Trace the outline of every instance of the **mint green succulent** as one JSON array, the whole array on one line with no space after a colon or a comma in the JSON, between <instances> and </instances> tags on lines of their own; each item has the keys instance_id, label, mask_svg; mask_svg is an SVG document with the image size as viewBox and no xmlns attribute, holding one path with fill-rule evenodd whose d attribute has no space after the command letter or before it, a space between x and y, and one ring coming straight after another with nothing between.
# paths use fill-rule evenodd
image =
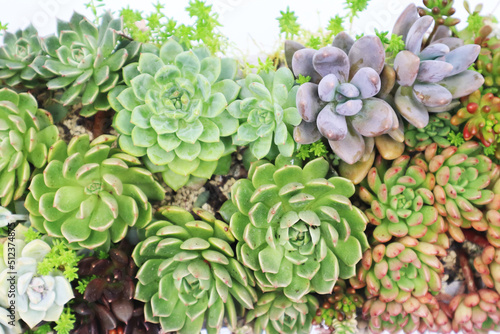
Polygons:
<instances>
[{"instance_id":1,"label":"mint green succulent","mask_svg":"<svg viewBox=\"0 0 500 334\"><path fill-rule=\"evenodd\" d=\"M150 200L163 200L164 190L154 179L151 173L140 166L140 161L111 146L117 138L110 135L103 135L90 142L87 134L71 139L69 144L59 140L54 146L49 155L49 162L43 173L37 174L32 181L25 205L30 214L31 225L39 231L52 237L65 239L72 249L98 249L108 250L111 242L116 243L123 239L131 227L143 228L149 224L152 218L152 208Z\"/></svg>"},{"instance_id":2,"label":"mint green succulent","mask_svg":"<svg viewBox=\"0 0 500 334\"><path fill-rule=\"evenodd\" d=\"M60 271L54 271L47 275L39 275L37 272L37 267L51 250L51 246L40 238L27 243L23 238L16 235L14 242L9 241L3 243L2 248L3 257L0 263L0 305L10 305L11 300L15 302L17 319L22 319L31 329L43 320L49 322L59 320L64 307L74 296L72 288L69 282ZM11 268L6 256L12 243L15 245L17 256L15 262L15 283L16 285L15 300L8 294L11 282L7 280L11 277ZM0 323L2 323L2 311L0 308ZM16 229L18 233L22 234L22 230ZM17 333L20 327L11 333Z\"/></svg>"},{"instance_id":3,"label":"mint green succulent","mask_svg":"<svg viewBox=\"0 0 500 334\"><path fill-rule=\"evenodd\" d=\"M19 199L23 196L34 168L41 168L45 166L49 149L57 140L59 136L58 128L52 124L52 118L49 113L38 108L38 104L35 98L29 93L18 93L3 87L0 91L0 199L1 205L6 207L13 200Z\"/></svg>"},{"instance_id":4,"label":"mint green succulent","mask_svg":"<svg viewBox=\"0 0 500 334\"><path fill-rule=\"evenodd\" d=\"M63 105L68 105L80 102L84 105L79 114L90 117L100 110L109 111L110 107L107 97L108 92L116 86L121 80L121 70L125 63L139 53L140 43L125 40L118 34L123 28L123 18L114 19L108 11L103 16L98 27L78 13L74 13L69 22L58 21L58 35L48 37L43 40L44 49L50 56L42 66L34 66L35 70L40 71L45 69L53 73L56 77L47 82L48 90L64 89L65 91L60 100Z\"/></svg>"},{"instance_id":5,"label":"mint green succulent","mask_svg":"<svg viewBox=\"0 0 500 334\"><path fill-rule=\"evenodd\" d=\"M241 88L239 99L230 104L228 108L229 113L236 118L240 119L241 124L237 133L233 135L233 143L240 146L248 145L252 154L258 159L266 157L273 145L277 146L280 154L287 157L291 157L296 149L296 144L293 138L293 128L299 125L302 119L296 107L296 95L299 86L294 86L295 80L293 74L288 68L283 67L275 71L266 72L262 71L258 74L248 74L246 78L237 81Z\"/></svg>"},{"instance_id":6,"label":"mint green succulent","mask_svg":"<svg viewBox=\"0 0 500 334\"><path fill-rule=\"evenodd\" d=\"M230 228L238 242L236 249L237 257L245 266L253 271L257 283L264 292L278 290L293 302L300 302L310 292L321 294L330 294L338 278L346 279L355 275L356 265L362 257L362 252L370 246L364 233L368 220L364 213L350 202L349 198L354 195L355 189L351 181L340 177L326 178L329 171L329 163L323 158L312 160L303 167L294 164L295 160L278 156L275 165L263 160L253 163L249 171L248 179L240 179L231 187L231 199L224 204L220 211L224 219L230 222Z\"/></svg>"},{"instance_id":7,"label":"mint green succulent","mask_svg":"<svg viewBox=\"0 0 500 334\"><path fill-rule=\"evenodd\" d=\"M219 332L226 318L230 329L236 330L238 312L243 308L251 310L258 297L252 287L255 283L250 272L235 259L232 246L234 239L227 224L217 219L211 214L200 209L194 209L198 219L185 210L174 206L160 208L159 213L165 220L157 221L147 227L144 241L140 242L135 248L132 256L139 269L137 274L138 282L136 288L135 298L146 303L144 311L146 321L161 324L163 332L176 332L180 334L200 333L203 324L210 334Z\"/></svg>"},{"instance_id":8,"label":"mint green succulent","mask_svg":"<svg viewBox=\"0 0 500 334\"><path fill-rule=\"evenodd\" d=\"M39 66L41 72L39 73L33 69L38 65L43 65L45 61L41 40L36 29L32 24L23 30L18 30L15 34L5 31L3 41L4 45L0 49L0 80L4 80L5 84L11 87L21 84L27 88L34 88L41 85L41 80L45 80L54 75L51 72Z\"/></svg>"},{"instance_id":9,"label":"mint green succulent","mask_svg":"<svg viewBox=\"0 0 500 334\"><path fill-rule=\"evenodd\" d=\"M319 307L317 299L311 295L307 295L303 297L297 302L292 302L281 292L267 292L262 295L256 304L255 308L247 313L246 320L248 322L255 320L254 327L254 333L262 333L263 330L270 334L288 333L303 334L307 334L311 333L312 321L316 311Z\"/></svg>"},{"instance_id":10,"label":"mint green succulent","mask_svg":"<svg viewBox=\"0 0 500 334\"><path fill-rule=\"evenodd\" d=\"M166 184L176 190L196 178L209 179L217 169L219 162L229 163L229 154L235 150L230 138L238 129L239 121L226 111L226 106L237 98L240 88L233 80L236 74L237 68L234 60L211 57L206 49L184 51L181 45L172 40L162 46L158 53L142 53L137 63L132 63L124 68L123 73L126 86L119 86L110 93L109 99L112 106L117 112L112 126L120 133L119 146L126 152L137 157L144 157L144 161L149 170L155 173L161 173Z\"/></svg>"}]
</instances>

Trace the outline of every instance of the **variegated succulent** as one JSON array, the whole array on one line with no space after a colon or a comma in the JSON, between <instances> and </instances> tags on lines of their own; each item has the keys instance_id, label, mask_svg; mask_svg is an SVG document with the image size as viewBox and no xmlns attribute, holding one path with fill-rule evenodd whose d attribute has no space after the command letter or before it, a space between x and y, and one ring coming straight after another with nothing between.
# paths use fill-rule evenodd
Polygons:
<instances>
[{"instance_id":1,"label":"variegated succulent","mask_svg":"<svg viewBox=\"0 0 500 334\"><path fill-rule=\"evenodd\" d=\"M251 273L235 259L232 245L234 238L229 230L229 226L206 211L194 209L200 220L195 219L189 212L177 207L170 206L159 209L160 214L165 220L156 221L146 228L145 239L134 248L133 259L139 267L135 298L146 303L144 312L146 321L160 324L164 332L176 332L183 334L199 333L204 323L209 333L217 333L226 318L231 329L236 329L236 303L247 309L253 309L258 297L252 287L254 283Z\"/></svg>"},{"instance_id":2,"label":"variegated succulent","mask_svg":"<svg viewBox=\"0 0 500 334\"><path fill-rule=\"evenodd\" d=\"M299 300L294 302L289 299L281 292L267 292L262 295L257 302L254 309L249 311L246 317L246 321L250 322L255 320L254 325L254 333L261 333L264 329L266 333L275 334L283 333L304 334L310 334L313 316L318 308L318 302L314 296L310 295L306 295Z\"/></svg>"},{"instance_id":3,"label":"variegated succulent","mask_svg":"<svg viewBox=\"0 0 500 334\"><path fill-rule=\"evenodd\" d=\"M116 137L109 135L103 135L90 142L87 134L72 138L69 144L58 140L49 153L49 162L44 171L33 178L25 204L30 214L31 224L39 231L53 237L65 239L72 248L79 249L83 248L94 249L99 247L105 250L109 249L111 241L115 243L123 239L130 227L143 228L150 223L152 216L152 207L149 200L161 200L164 196L164 190L146 169L139 167L139 160L111 147Z\"/></svg>"},{"instance_id":4,"label":"variegated succulent","mask_svg":"<svg viewBox=\"0 0 500 334\"><path fill-rule=\"evenodd\" d=\"M438 39L422 50L422 43L426 33L435 20L430 16L419 17L415 4L410 4L397 20L393 29L393 33L402 36L405 41L405 49L397 54L394 61L394 66L397 76L397 81L400 86L395 93L394 101L398 111L409 123L418 128L424 128L429 123L429 112L442 112L451 110L458 104L457 99L473 92L483 84L484 79L479 73L468 69L475 61L480 51L480 47L474 44L464 45L460 39L448 37Z\"/></svg>"},{"instance_id":5,"label":"variegated succulent","mask_svg":"<svg viewBox=\"0 0 500 334\"><path fill-rule=\"evenodd\" d=\"M399 129L399 122L396 114L390 104L379 98L375 97L381 89L381 82L380 75L384 69L385 57L385 50L379 38L375 36L365 36L355 41L344 32L336 36L332 45L324 47L319 50L304 48L298 50L289 48L291 52L295 51L292 58L292 66L295 76L309 76L312 80L301 85L297 93L297 107L303 120L301 124L295 128L294 135L295 140L301 144L309 144L316 141L323 136L327 138L333 151L345 162L352 164L360 160L367 160L374 148L374 137Z\"/></svg>"},{"instance_id":6,"label":"variegated succulent","mask_svg":"<svg viewBox=\"0 0 500 334\"><path fill-rule=\"evenodd\" d=\"M45 54L42 49L42 43L37 30L33 25L29 25L26 29L15 31L15 33L5 32L3 40L4 45L0 49L0 79L4 81L6 85L12 87L21 84L27 88L35 88L41 84L41 79L47 79L54 75L51 72L41 67L45 61ZM39 67L39 73L33 69Z\"/></svg>"},{"instance_id":7,"label":"variegated succulent","mask_svg":"<svg viewBox=\"0 0 500 334\"><path fill-rule=\"evenodd\" d=\"M395 160L387 171L373 167L368 174L366 184L360 187L359 194L361 199L372 207L366 211L369 221L377 227L373 232L374 238L380 242L389 242L393 237L400 238L407 235L425 242L436 243L440 237L446 230L445 222L433 205L435 200L432 191L425 186L433 180L434 176L427 173L421 166L409 166L411 156L403 155Z\"/></svg>"},{"instance_id":8,"label":"variegated succulent","mask_svg":"<svg viewBox=\"0 0 500 334\"><path fill-rule=\"evenodd\" d=\"M246 78L237 81L241 88L239 99L231 103L228 107L228 112L234 117L240 120L241 124L237 133L233 135L233 144L238 145L248 145L252 154L259 160L267 156L272 146L276 146L280 154L288 157L292 156L296 148L296 144L293 138L293 127L300 125L301 119L296 107L296 97L298 86L294 86L295 81L292 72L288 69L283 67L275 71L266 72L262 71L258 74L248 74Z\"/></svg>"},{"instance_id":9,"label":"variegated succulent","mask_svg":"<svg viewBox=\"0 0 500 334\"><path fill-rule=\"evenodd\" d=\"M110 110L110 105L107 98L107 93L121 81L121 70L124 64L138 53L140 48L140 43L121 39L119 33L123 28L122 18L114 19L109 11L104 14L98 27L81 15L75 12L69 22L58 21L57 32L57 37L53 35L43 39L43 46L49 57L42 66L34 67L38 71L47 70L57 76L46 83L49 90L64 89L64 93L59 101L66 106L80 101L83 106L79 113L84 116L91 116L100 110Z\"/></svg>"},{"instance_id":10,"label":"variegated succulent","mask_svg":"<svg viewBox=\"0 0 500 334\"><path fill-rule=\"evenodd\" d=\"M110 93L110 103L117 112L112 126L120 133L119 144L126 153L139 157L144 157L145 164L154 173L162 172L163 180L175 191L195 178L207 179L213 175L219 163L229 163L229 154L234 150L230 136L237 132L239 121L226 111L227 105L238 97L240 88L233 80L236 73L236 61L229 59L221 59L209 56L207 50L184 51L181 45L172 39L161 47L158 55L151 53L142 53L137 63L132 63L124 68L124 80L127 86L119 86Z\"/></svg>"},{"instance_id":11,"label":"variegated succulent","mask_svg":"<svg viewBox=\"0 0 500 334\"><path fill-rule=\"evenodd\" d=\"M364 231L368 220L363 213L348 200L356 192L351 181L340 177L327 178L329 163L321 157L309 162L303 167L292 164L297 161L278 156L274 165L264 160L253 163L249 171L248 179L240 179L231 187L231 199L224 204L220 211L225 220L230 222L230 228L238 242L236 252L239 260L248 268L253 271L258 285L264 292L281 289L292 302L299 302L311 291L321 294L330 294L338 278L349 278L355 274L355 267L368 244Z\"/></svg>"},{"instance_id":12,"label":"variegated succulent","mask_svg":"<svg viewBox=\"0 0 500 334\"><path fill-rule=\"evenodd\" d=\"M452 124L457 125L464 123L463 134L465 140L469 140L474 137L478 138L485 146L495 145L500 139L500 98L491 93L483 94L478 90L468 96L461 99L463 107L458 110L451 120Z\"/></svg>"},{"instance_id":13,"label":"variegated succulent","mask_svg":"<svg viewBox=\"0 0 500 334\"><path fill-rule=\"evenodd\" d=\"M445 247L435 244L419 241L409 235L386 244L377 244L372 249L365 251L356 277L350 279L351 285L356 289L366 286L367 298L377 297L381 303L389 303L394 301L402 304L413 298L421 298L426 296L428 292L436 295L442 287L441 276L444 272L444 268L438 257L446 255Z\"/></svg>"},{"instance_id":14,"label":"variegated succulent","mask_svg":"<svg viewBox=\"0 0 500 334\"><path fill-rule=\"evenodd\" d=\"M449 233L456 240L462 242L464 238L460 227L465 228L472 227L479 230L486 230L482 222L483 214L478 207L490 203L494 197L493 192L487 188L492 180L499 172L499 167L487 157L481 154L481 147L478 142L469 141L459 147L451 146L445 149L438 155L437 150L437 144L430 144L424 152L417 155L412 159L412 163L422 168L433 176L425 186L434 193L435 201L435 207L441 216L445 217L449 224Z\"/></svg>"},{"instance_id":15,"label":"variegated succulent","mask_svg":"<svg viewBox=\"0 0 500 334\"><path fill-rule=\"evenodd\" d=\"M458 131L456 124L452 124L452 117L450 113L446 112L442 112L440 113L431 114L429 118L429 123L423 128L418 128L410 124L404 134L405 136L405 140L406 148L411 151L422 151L426 149L429 144L436 143L441 148L446 148L452 145L447 136L453 131Z\"/></svg>"},{"instance_id":16,"label":"variegated succulent","mask_svg":"<svg viewBox=\"0 0 500 334\"><path fill-rule=\"evenodd\" d=\"M30 93L17 93L4 87L0 92L0 198L2 206L6 206L13 200L20 199L23 195L34 168L41 168L45 166L49 149L57 140L59 136L58 128L52 124L52 116L46 111L39 109L36 99Z\"/></svg>"}]
</instances>

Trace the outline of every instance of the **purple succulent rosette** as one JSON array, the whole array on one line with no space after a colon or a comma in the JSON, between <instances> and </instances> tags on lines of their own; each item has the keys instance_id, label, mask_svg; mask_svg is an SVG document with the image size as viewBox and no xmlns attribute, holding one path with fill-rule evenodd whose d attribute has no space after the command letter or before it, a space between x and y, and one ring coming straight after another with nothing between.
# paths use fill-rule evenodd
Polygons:
<instances>
[{"instance_id":1,"label":"purple succulent rosette","mask_svg":"<svg viewBox=\"0 0 500 334\"><path fill-rule=\"evenodd\" d=\"M288 41L285 48L288 54L296 50L290 58L294 75L310 76L311 80L301 85L297 93L297 107L303 120L294 130L294 139L301 144L307 144L317 141L322 136L327 138L332 149L341 159L350 164L368 158L374 147L374 137L387 133L398 128L399 122L396 114L392 107L382 99L375 97L379 92L381 87L380 74L385 66L385 51L380 39L375 36L365 36L355 41L345 33L340 33L335 38L331 46L327 46L317 50L302 47L297 43Z\"/></svg>"},{"instance_id":2,"label":"purple succulent rosette","mask_svg":"<svg viewBox=\"0 0 500 334\"><path fill-rule=\"evenodd\" d=\"M417 8L414 4L410 4L403 12L397 20L393 29L393 33L402 36L406 46L404 50L398 53L394 60L394 66L397 76L397 82L400 86L395 93L394 100L396 108L407 121L419 129L425 127L429 121L429 112L442 112L451 110L458 105L457 99L470 94L482 86L484 79L480 73L468 69L475 61L481 49L477 44L463 45L463 41L458 38L449 37L449 31L441 29L434 36L427 47L422 48L422 43L426 34L434 21L432 16L419 16Z\"/></svg>"}]
</instances>

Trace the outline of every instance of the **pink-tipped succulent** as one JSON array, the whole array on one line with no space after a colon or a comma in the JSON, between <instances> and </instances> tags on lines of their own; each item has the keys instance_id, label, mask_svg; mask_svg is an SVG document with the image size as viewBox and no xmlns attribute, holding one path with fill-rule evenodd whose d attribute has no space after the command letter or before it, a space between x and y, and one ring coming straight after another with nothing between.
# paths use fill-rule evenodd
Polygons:
<instances>
[{"instance_id":1,"label":"pink-tipped succulent","mask_svg":"<svg viewBox=\"0 0 500 334\"><path fill-rule=\"evenodd\" d=\"M494 195L492 191L487 188L492 178L499 173L498 166L487 157L480 154L481 148L479 143L470 141L465 143L458 148L454 146L447 147L438 155L436 143L429 146L424 152L419 154L412 159L412 163L422 168L433 176L426 185L433 192L435 199L434 205L440 214L445 217L449 223L449 232L454 239L460 242L464 240L463 233L460 228L474 228L478 230L485 230L482 211L478 208L493 201Z\"/></svg>"},{"instance_id":2,"label":"pink-tipped succulent","mask_svg":"<svg viewBox=\"0 0 500 334\"><path fill-rule=\"evenodd\" d=\"M458 125L465 123L463 134L465 140L469 140L476 136L486 147L496 144L500 139L500 98L490 92L483 95L478 89L467 97L461 99L463 107L453 116L451 121L453 125Z\"/></svg>"},{"instance_id":3,"label":"pink-tipped succulent","mask_svg":"<svg viewBox=\"0 0 500 334\"><path fill-rule=\"evenodd\" d=\"M335 38L332 45L316 50L303 47L297 43L288 41L285 48L291 61L292 68L295 75L309 76L311 80L300 87L297 93L297 107L304 121L294 130L294 139L301 144L309 144L318 140L322 136L327 138L333 151L344 161L351 164L368 158L374 147L373 138L399 128L399 123L396 113L390 105L382 99L375 97L381 89L382 81L380 76L384 68L385 58L385 50L379 38L375 36L365 36L355 41L345 33L340 33Z\"/></svg>"},{"instance_id":4,"label":"pink-tipped succulent","mask_svg":"<svg viewBox=\"0 0 500 334\"><path fill-rule=\"evenodd\" d=\"M400 86L397 90L395 96L395 104L399 113L417 128L424 128L429 123L429 112L440 112L452 110L458 103L454 100L470 94L483 85L484 79L477 71L467 70L475 61L480 51L480 46L472 44L465 46L459 38L445 37L433 40L430 45L422 49L424 37L434 21L432 16L419 17L417 8L414 4L410 4L399 17L393 29L394 34L401 35L406 43L405 49L397 54L394 61L394 66L397 76L397 82Z\"/></svg>"},{"instance_id":5,"label":"pink-tipped succulent","mask_svg":"<svg viewBox=\"0 0 500 334\"><path fill-rule=\"evenodd\" d=\"M452 327L453 331L457 333L460 331L467 334L471 333L486 333L490 330L497 328L500 322L500 295L495 291L489 288L477 290L472 271L469 265L467 256L462 249L459 253L460 266L465 276L468 293L459 294L450 301L449 307L453 314Z\"/></svg>"},{"instance_id":6,"label":"pink-tipped succulent","mask_svg":"<svg viewBox=\"0 0 500 334\"><path fill-rule=\"evenodd\" d=\"M425 242L420 242L414 238L406 236L388 244L379 244L369 250L365 251L356 277L350 279L351 285L356 289L366 286L366 293L368 298L377 297L383 303L395 302L403 304L412 297L418 298L423 297L428 293L438 293L441 288L441 276L444 272L444 268L438 257L446 255L445 247Z\"/></svg>"},{"instance_id":7,"label":"pink-tipped succulent","mask_svg":"<svg viewBox=\"0 0 500 334\"><path fill-rule=\"evenodd\" d=\"M500 291L500 249L494 247L489 245L484 248L482 254L474 259L474 267L481 276L482 280L484 284L487 288L494 289L498 292Z\"/></svg>"},{"instance_id":8,"label":"pink-tipped succulent","mask_svg":"<svg viewBox=\"0 0 500 334\"><path fill-rule=\"evenodd\" d=\"M363 315L368 321L368 327L372 333L397 333L401 332L408 333L413 333L416 331L423 333L428 330L444 333L451 333L451 325L447 316L441 311L440 306L436 298L432 294L428 293L421 297L411 297L403 303L399 303L394 301L387 303L375 298L367 300L362 309Z\"/></svg>"},{"instance_id":9,"label":"pink-tipped succulent","mask_svg":"<svg viewBox=\"0 0 500 334\"><path fill-rule=\"evenodd\" d=\"M432 175L427 173L423 168L415 165L409 167L410 156L404 155L394 161L391 168L384 172L374 167L369 171L366 181L366 186L361 186L359 192L360 198L372 207L365 212L372 224L376 225L373 235L378 242L388 242L394 237L403 237L407 235L427 242L434 243L438 241L439 235L445 230L445 224L434 205L434 195L426 186L431 180Z\"/></svg>"}]
</instances>

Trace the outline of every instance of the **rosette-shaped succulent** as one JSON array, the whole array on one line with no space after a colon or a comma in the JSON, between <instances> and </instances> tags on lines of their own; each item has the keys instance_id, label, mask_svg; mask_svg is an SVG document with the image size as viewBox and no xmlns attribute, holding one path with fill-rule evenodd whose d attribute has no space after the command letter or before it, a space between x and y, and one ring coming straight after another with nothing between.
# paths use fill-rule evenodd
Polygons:
<instances>
[{"instance_id":1,"label":"rosette-shaped succulent","mask_svg":"<svg viewBox=\"0 0 500 334\"><path fill-rule=\"evenodd\" d=\"M275 165L262 160L252 164L247 179L240 179L231 187L231 199L224 204L220 211L225 220L230 222L231 230L238 242L236 250L238 258L245 266L253 271L258 285L265 291L280 289L291 301L299 302L310 290L323 295L331 293L338 277L346 279L354 275L356 266L368 244L364 231L368 220L363 212L352 205L349 199L355 192L354 186L349 180L339 177L326 178L329 170L329 163L322 158L312 160L302 168L279 155Z\"/></svg>"},{"instance_id":2,"label":"rosette-shaped succulent","mask_svg":"<svg viewBox=\"0 0 500 334\"><path fill-rule=\"evenodd\" d=\"M420 16L428 15L434 18L436 25L443 25L448 27L457 25L460 21L460 19L451 17L457 11L453 8L454 0L423 0L425 7L419 7L418 10Z\"/></svg>"},{"instance_id":3,"label":"rosette-shaped succulent","mask_svg":"<svg viewBox=\"0 0 500 334\"><path fill-rule=\"evenodd\" d=\"M447 112L443 112L430 115L428 124L423 128L417 128L409 123L405 135L405 143L408 149L412 151L422 151L426 149L429 144L436 143L441 148L448 148L451 144L447 137L451 131L458 131L458 127L451 123L452 115Z\"/></svg>"},{"instance_id":4,"label":"rosette-shaped succulent","mask_svg":"<svg viewBox=\"0 0 500 334\"><path fill-rule=\"evenodd\" d=\"M367 298L376 297L383 303L388 303L394 301L401 304L406 302L412 297L418 298L423 297L428 293L438 293L441 288L441 276L444 272L444 268L437 256L446 256L445 247L420 241L407 235L388 244L379 244L364 253L357 275L350 280L352 286L357 289L366 286Z\"/></svg>"},{"instance_id":5,"label":"rosette-shaped succulent","mask_svg":"<svg viewBox=\"0 0 500 334\"><path fill-rule=\"evenodd\" d=\"M476 62L475 67L484 77L485 80L484 85L488 87L496 88L500 87L500 42L499 38L495 36L491 36L492 30L491 26L484 26L479 32L479 36L473 42L481 46L481 52Z\"/></svg>"},{"instance_id":6,"label":"rosette-shaped succulent","mask_svg":"<svg viewBox=\"0 0 500 334\"><path fill-rule=\"evenodd\" d=\"M143 228L152 220L152 208L148 200L161 200L164 196L164 190L153 178L152 174L144 168L140 168L138 160L110 147L117 137L109 135L103 135L90 142L87 134L72 139L68 145L62 141L57 142L49 154L49 163L43 173L38 174L33 178L25 204L30 214L31 225L39 231L53 237L66 239L70 247L76 249L84 248L91 249L99 247L108 250L111 242L116 243L123 239L130 227Z\"/></svg>"},{"instance_id":7,"label":"rosette-shaped succulent","mask_svg":"<svg viewBox=\"0 0 500 334\"><path fill-rule=\"evenodd\" d=\"M496 329L500 322L500 295L496 292L490 289L479 289L481 290L455 296L450 302L449 306L454 315L452 322L452 328L455 333L461 332L469 334L480 332L486 333L490 330Z\"/></svg>"},{"instance_id":8,"label":"rosette-shaped succulent","mask_svg":"<svg viewBox=\"0 0 500 334\"><path fill-rule=\"evenodd\" d=\"M451 333L451 325L447 317L440 309L438 302L429 292L423 296L419 297L411 297L402 303L393 301L387 303L375 298L367 300L363 307L363 315L368 321L368 327L372 333L396 333L403 332L409 334L417 332L423 333L429 330L444 333Z\"/></svg>"},{"instance_id":9,"label":"rosette-shaped succulent","mask_svg":"<svg viewBox=\"0 0 500 334\"><path fill-rule=\"evenodd\" d=\"M500 291L500 249L494 247L494 246L489 245L484 248L482 254L474 259L474 266L476 270L481 276L483 282L486 287Z\"/></svg>"},{"instance_id":10,"label":"rosette-shaped succulent","mask_svg":"<svg viewBox=\"0 0 500 334\"><path fill-rule=\"evenodd\" d=\"M487 229L487 238L490 244L496 247L500 247L500 180L497 180L492 188L494 195L493 200L486 206L486 210L482 221L483 227L481 230Z\"/></svg>"},{"instance_id":11,"label":"rosette-shaped succulent","mask_svg":"<svg viewBox=\"0 0 500 334\"><path fill-rule=\"evenodd\" d=\"M41 168L46 165L49 148L57 141L59 134L57 127L52 124L52 118L49 113L38 108L37 100L29 93L18 94L4 87L0 92L0 197L2 206L6 206L13 200L19 199L23 195L32 172L32 167Z\"/></svg>"},{"instance_id":12,"label":"rosette-shaped succulent","mask_svg":"<svg viewBox=\"0 0 500 334\"><path fill-rule=\"evenodd\" d=\"M474 44L459 46L464 43L457 38L445 38L437 40L421 51L424 36L434 21L431 16L419 17L415 4L410 4L397 20L392 33L402 36L406 43L405 49L397 54L394 61L394 66L397 76L397 81L400 86L397 90L395 96L395 104L400 114L416 127L421 129L429 123L429 112L440 112L452 110L457 103L452 100L468 95L480 87L484 81L483 77L477 72L468 69L475 61L480 51L480 47Z\"/></svg>"},{"instance_id":13,"label":"rosette-shaped succulent","mask_svg":"<svg viewBox=\"0 0 500 334\"><path fill-rule=\"evenodd\" d=\"M29 25L25 30L18 30L15 34L5 31L3 40L4 44L0 49L0 79L5 81L8 86L15 86L21 83L27 88L35 88L39 83L40 77L46 78L52 75L49 71L42 69L39 75L32 67L33 62L43 65L45 60L43 56L42 45L36 29L33 25Z\"/></svg>"},{"instance_id":14,"label":"rosette-shaped succulent","mask_svg":"<svg viewBox=\"0 0 500 334\"><path fill-rule=\"evenodd\" d=\"M294 302L289 299L281 292L267 292L262 295L257 302L254 309L249 311L246 317L247 323L255 319L254 326L254 333L261 333L264 329L266 333L275 334L283 333L298 334L309 334L311 331L312 319L318 308L318 301L311 295L304 296L299 300Z\"/></svg>"},{"instance_id":15,"label":"rosette-shaped succulent","mask_svg":"<svg viewBox=\"0 0 500 334\"><path fill-rule=\"evenodd\" d=\"M339 324L343 324L345 322L356 317L356 310L363 306L364 299L361 295L357 294L355 290L351 287L347 288L344 280L338 280L333 290L333 294L329 296L325 296L324 302L316 312L314 319L313 324L320 326L325 326L329 328L332 333L336 331Z\"/></svg>"},{"instance_id":16,"label":"rosette-shaped succulent","mask_svg":"<svg viewBox=\"0 0 500 334\"><path fill-rule=\"evenodd\" d=\"M476 142L469 141L458 147L452 146L448 147L438 154L436 144L429 145L425 152L414 157L412 163L423 168L425 172L431 173L433 177L427 182L426 187L433 191L435 201L434 205L440 215L445 217L449 223L449 232L455 239L463 241L460 227L481 229L482 211L477 207L490 203L494 197L493 191L487 189L493 176L498 174L498 167L487 157L480 154L481 146Z\"/></svg>"},{"instance_id":17,"label":"rosette-shaped succulent","mask_svg":"<svg viewBox=\"0 0 500 334\"><path fill-rule=\"evenodd\" d=\"M391 168L381 174L375 166L368 172L366 186L361 186L359 192L360 198L372 207L366 211L368 218L372 224L376 225L373 235L378 242L388 242L394 237L403 237L407 235L428 242L435 243L445 228L445 224L437 209L433 207L434 201L434 196L430 190L426 188L426 184L431 182L433 176L427 173L421 166L408 166L410 159L406 154L393 161Z\"/></svg>"},{"instance_id":18,"label":"rosette-shaped succulent","mask_svg":"<svg viewBox=\"0 0 500 334\"><path fill-rule=\"evenodd\" d=\"M459 125L466 122L463 131L464 140L469 140L474 137L478 138L486 148L500 140L500 98L491 93L487 93L483 95L477 90L467 97L461 99L463 107L458 110L451 120L452 124Z\"/></svg>"},{"instance_id":19,"label":"rosette-shaped succulent","mask_svg":"<svg viewBox=\"0 0 500 334\"><path fill-rule=\"evenodd\" d=\"M258 159L264 158L269 152L272 145L276 145L281 155L289 157L294 153L296 146L292 132L294 126L300 125L301 119L296 107L296 97L298 86L294 86L295 81L292 73L288 68L282 67L276 71L264 72L262 71L258 74L248 74L245 79L238 80L238 84L242 87L240 94L240 99L231 103L228 108L229 113L234 117L242 121L237 133L233 135L233 143L237 145L248 145L252 154Z\"/></svg>"},{"instance_id":20,"label":"rosette-shaped succulent","mask_svg":"<svg viewBox=\"0 0 500 334\"><path fill-rule=\"evenodd\" d=\"M109 250L109 259L99 259L94 256L88 256L79 261L78 268L78 274L80 281L85 281L87 285L84 290L78 290L74 308L76 319L74 333L104 333L116 329L120 329L125 333L159 334L159 329L158 325L144 322L144 304L133 300L135 288L134 282L137 268L131 257L132 247L126 242L122 240L119 247Z\"/></svg>"},{"instance_id":21,"label":"rosette-shaped succulent","mask_svg":"<svg viewBox=\"0 0 500 334\"><path fill-rule=\"evenodd\" d=\"M78 13L74 13L69 22L58 21L58 36L49 36L43 40L44 50L51 56L45 62L42 68L52 72L56 77L47 82L48 89L66 89L60 100L62 104L67 105L80 101L83 107L79 113L84 116L91 116L100 110L110 110L110 105L107 98L107 93L117 85L120 80L120 73L124 64L138 53L140 46L139 42L122 41L118 33L123 29L122 18L114 19L109 12L105 12L98 27Z\"/></svg>"},{"instance_id":22,"label":"rosette-shaped succulent","mask_svg":"<svg viewBox=\"0 0 500 334\"><path fill-rule=\"evenodd\" d=\"M0 269L3 269L0 274L0 300L2 305L10 305L14 303L16 311L21 319L31 328L32 328L42 321L58 321L66 303L74 297L71 285L61 272L54 271L47 275L41 275L37 273L37 267L51 250L51 246L44 241L37 239L27 243L22 238L17 239L3 243L3 260L0 265ZM6 255L12 252L12 244L16 249L15 269L8 260ZM16 285L15 296L9 292L12 282ZM16 273L14 276L12 272Z\"/></svg>"},{"instance_id":23,"label":"rosette-shaped succulent","mask_svg":"<svg viewBox=\"0 0 500 334\"><path fill-rule=\"evenodd\" d=\"M345 34L338 34L331 45L317 50L306 48L300 49L293 54L292 63L293 72L297 76L301 75L310 77L311 81L301 85L297 93L297 107L303 121L294 131L294 139L301 144L309 144L316 141L322 136L327 138L333 151L345 162L352 164L361 159L366 160L374 148L374 137L387 133L398 128L399 124L396 114L390 105L383 100L375 97L381 89L381 83L380 74L384 68L385 56L384 48L379 38L375 36L364 36L355 42Z\"/></svg>"},{"instance_id":24,"label":"rosette-shaped succulent","mask_svg":"<svg viewBox=\"0 0 500 334\"><path fill-rule=\"evenodd\" d=\"M252 287L254 283L252 276L234 257L234 253L231 245L234 241L229 226L206 211L194 209L200 220L196 220L191 214L181 208L170 206L161 208L159 212L166 220L157 221L146 228L146 238L135 247L133 257L139 268L137 276L139 281L136 287L135 299L146 303L144 311L146 321L160 324L164 332L199 333L205 321L205 327L210 333L219 331L226 317L231 328L236 328L236 303L247 309L253 309L257 296Z\"/></svg>"},{"instance_id":25,"label":"rosette-shaped succulent","mask_svg":"<svg viewBox=\"0 0 500 334\"><path fill-rule=\"evenodd\" d=\"M240 87L233 81L236 71L236 64L230 60L207 56L200 52L186 51L177 42L170 40L159 50L159 56L152 53L142 53L138 63L131 64L124 68L124 80L127 86L121 86L111 92L110 103L117 112L113 125L120 135L118 144L126 153L139 157L144 157L147 167L153 172L161 172L166 183L175 190L188 183L191 177L210 178L216 169L219 160L231 153L233 149L230 136L237 132L239 121L226 111L227 105L238 97Z\"/></svg>"}]
</instances>

